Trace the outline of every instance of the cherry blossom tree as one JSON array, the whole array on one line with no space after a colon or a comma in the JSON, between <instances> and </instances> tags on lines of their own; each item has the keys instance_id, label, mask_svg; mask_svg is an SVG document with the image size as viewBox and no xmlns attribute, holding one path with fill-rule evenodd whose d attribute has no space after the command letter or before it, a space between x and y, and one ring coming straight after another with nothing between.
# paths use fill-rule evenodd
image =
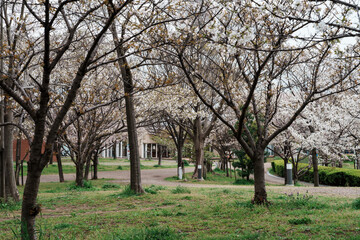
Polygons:
<instances>
[{"instance_id":1,"label":"cherry blossom tree","mask_svg":"<svg viewBox=\"0 0 360 240\"><path fill-rule=\"evenodd\" d=\"M23 0L25 20L37 31L27 32L32 38L24 39L24 43L36 49L36 55L24 55L24 61L34 64L30 76L33 84L38 91L34 103L24 92L23 84L19 84L19 75L7 75L1 79L0 86L11 98L24 108L34 122L35 127L28 166L28 173L22 203L22 238L35 239L35 218L41 209L36 202L40 181L41 172L51 158L54 143L59 129L63 120L75 99L78 90L84 77L91 67L95 65L99 60L97 53L98 46L115 18L131 1L116 2L110 1L89 2L77 1L62 1L58 2L46 0L38 4ZM71 55L74 46L82 42L82 48L77 48L77 56L76 71L60 76L53 74L58 67L60 62ZM58 89L54 89L52 85L55 79L67 79L68 90L59 94ZM64 99L63 105L59 106L53 114L52 119L48 119L49 105L60 96ZM111 14L104 18L102 13L105 3L113 9ZM45 141L45 150L41 149ZM49 130L45 131L47 124Z\"/></svg>"},{"instance_id":2,"label":"cherry blossom tree","mask_svg":"<svg viewBox=\"0 0 360 240\"><path fill-rule=\"evenodd\" d=\"M308 23L296 19L289 21L283 19L274 14L274 10L278 8L282 10L282 14L286 15L297 11L298 7L296 3L288 2L279 3L246 1L241 3L228 2L219 4L213 4L212 11L207 11L204 17L188 20L183 31L187 32L173 52L178 58L179 64L194 91L205 105L210 108L225 125L232 130L235 136L247 154L254 162L255 189L254 202L262 204L267 202L267 197L264 178L264 152L268 144L277 136L288 128L306 107L310 103L332 94L352 88L356 83L352 80L359 63L348 59L355 56L351 52L347 56L331 51L339 48L336 42L310 40L322 34L317 31L308 34L306 42L298 33L307 27ZM216 110L215 106L201 91L205 86L210 88L212 94L216 94L233 110L238 123L236 128L233 123L235 119L226 119ZM277 128L270 128L273 119L281 110L280 102L286 102L286 94L294 94L298 96L292 111L288 111L282 125ZM193 60L194 54L208 60L213 70L210 74L202 72L202 66ZM252 134L245 124L248 114L253 115L257 126L256 131ZM305 17L311 13L304 11L299 11Z\"/></svg>"}]
</instances>

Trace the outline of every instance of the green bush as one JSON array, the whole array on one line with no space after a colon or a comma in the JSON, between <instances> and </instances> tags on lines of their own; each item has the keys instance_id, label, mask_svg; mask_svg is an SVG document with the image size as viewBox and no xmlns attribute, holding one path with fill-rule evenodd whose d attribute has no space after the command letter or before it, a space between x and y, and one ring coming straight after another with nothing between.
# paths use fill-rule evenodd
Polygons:
<instances>
[{"instance_id":1,"label":"green bush","mask_svg":"<svg viewBox=\"0 0 360 240\"><path fill-rule=\"evenodd\" d=\"M250 179L251 180L242 179L238 179L232 184L237 185L254 185L254 180Z\"/></svg>"},{"instance_id":2,"label":"green bush","mask_svg":"<svg viewBox=\"0 0 360 240\"><path fill-rule=\"evenodd\" d=\"M111 195L113 197L121 198L125 198L138 195L139 194L136 194L134 190L131 189L130 185L126 185L122 192Z\"/></svg>"},{"instance_id":3,"label":"green bush","mask_svg":"<svg viewBox=\"0 0 360 240\"><path fill-rule=\"evenodd\" d=\"M184 167L185 166L189 166L190 165L188 161L187 160L183 160Z\"/></svg>"},{"instance_id":4,"label":"green bush","mask_svg":"<svg viewBox=\"0 0 360 240\"><path fill-rule=\"evenodd\" d=\"M118 170L122 170L123 169L122 166L119 165L117 168Z\"/></svg>"},{"instance_id":5,"label":"green bush","mask_svg":"<svg viewBox=\"0 0 360 240\"><path fill-rule=\"evenodd\" d=\"M319 166L319 180L321 184L335 186L355 186L360 187L360 170L339 168L331 167ZM283 160L277 160L272 162L272 168L274 172L278 175L282 177L284 176L284 164ZM313 182L313 167L305 175L301 176L299 180L309 182ZM301 168L308 166L304 163L299 163L298 167Z\"/></svg>"},{"instance_id":6,"label":"green bush","mask_svg":"<svg viewBox=\"0 0 360 240\"><path fill-rule=\"evenodd\" d=\"M102 187L102 189L117 189L121 187L120 185L113 183L105 183Z\"/></svg>"},{"instance_id":7,"label":"green bush","mask_svg":"<svg viewBox=\"0 0 360 240\"><path fill-rule=\"evenodd\" d=\"M291 219L288 221L289 223L294 225L305 224L310 224L312 222L311 219L310 219L306 217L298 219L297 218L293 219Z\"/></svg>"},{"instance_id":8,"label":"green bush","mask_svg":"<svg viewBox=\"0 0 360 240\"><path fill-rule=\"evenodd\" d=\"M356 199L355 199L353 203L352 204L352 208L356 210L360 210L360 197Z\"/></svg>"},{"instance_id":9,"label":"green bush","mask_svg":"<svg viewBox=\"0 0 360 240\"><path fill-rule=\"evenodd\" d=\"M92 183L89 181L83 181L83 186L79 186L74 182L73 182L68 186L68 190L85 191L95 191L96 189L97 188L93 187Z\"/></svg>"}]
</instances>

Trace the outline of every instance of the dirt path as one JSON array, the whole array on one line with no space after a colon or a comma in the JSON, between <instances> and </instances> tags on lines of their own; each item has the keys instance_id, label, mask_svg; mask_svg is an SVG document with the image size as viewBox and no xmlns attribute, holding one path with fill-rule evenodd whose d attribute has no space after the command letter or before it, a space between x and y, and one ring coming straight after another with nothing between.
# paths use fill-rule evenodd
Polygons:
<instances>
[{"instance_id":1,"label":"dirt path","mask_svg":"<svg viewBox=\"0 0 360 240\"><path fill-rule=\"evenodd\" d=\"M312 195L318 195L341 196L354 198L356 197L360 197L360 187L313 187L312 184L302 182L303 187L283 186L284 179L269 174L267 169L271 167L270 163L265 163L266 172L265 177L266 183L273 184L278 184L282 186L268 186L266 187L269 194L272 192L279 193L308 193ZM141 171L142 185L148 185L177 186L182 186L202 188L236 188L253 189L253 186L223 185L201 184L197 184L182 182L173 182L164 180L165 178L175 176L176 172L176 168L168 168L166 169L149 169ZM99 178L107 178L112 179L113 182L129 183L130 175L130 171L106 171L97 173ZM58 175L41 175L41 182L58 182ZM75 181L75 174L65 174L64 177L66 181ZM191 167L186 168L186 172L192 172L194 169Z\"/></svg>"}]
</instances>

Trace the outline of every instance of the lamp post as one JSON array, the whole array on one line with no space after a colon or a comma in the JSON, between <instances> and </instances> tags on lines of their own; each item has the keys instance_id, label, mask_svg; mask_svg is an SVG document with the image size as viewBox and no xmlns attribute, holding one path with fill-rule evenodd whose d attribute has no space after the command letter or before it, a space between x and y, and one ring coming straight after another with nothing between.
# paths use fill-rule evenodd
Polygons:
<instances>
[{"instance_id":1,"label":"lamp post","mask_svg":"<svg viewBox=\"0 0 360 240\"><path fill-rule=\"evenodd\" d=\"M291 163L287 163L286 166L286 173L287 171L286 178L286 185L291 186L295 185L293 184L292 173L292 167L293 167Z\"/></svg>"}]
</instances>

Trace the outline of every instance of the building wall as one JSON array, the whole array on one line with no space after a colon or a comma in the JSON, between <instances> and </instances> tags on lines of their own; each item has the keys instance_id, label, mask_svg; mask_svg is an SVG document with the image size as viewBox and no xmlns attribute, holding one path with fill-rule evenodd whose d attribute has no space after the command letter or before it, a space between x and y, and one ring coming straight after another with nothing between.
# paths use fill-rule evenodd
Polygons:
<instances>
[{"instance_id":1,"label":"building wall","mask_svg":"<svg viewBox=\"0 0 360 240\"><path fill-rule=\"evenodd\" d=\"M158 144L154 141L152 139L152 135L148 133L145 129L138 129L138 149L140 157L141 158L149 158L149 154L148 148L152 147L151 148L151 158L157 158L158 156ZM113 150L113 143L109 144L106 145L100 153L100 157L107 158L113 158L115 154L116 159L117 158L127 158L128 156L128 151L127 142L125 141L119 141L114 144L116 144L115 149L115 153Z\"/></svg>"},{"instance_id":2,"label":"building wall","mask_svg":"<svg viewBox=\"0 0 360 240\"><path fill-rule=\"evenodd\" d=\"M29 153L30 148L29 143L27 140L23 139L21 139L21 145L20 156L20 160L21 160L29 161L29 157L30 151ZM14 140L13 143L13 161L16 161L16 156L17 140ZM44 141L42 148L43 152L45 148L45 143ZM53 161L56 161L56 157L57 156L53 155Z\"/></svg>"}]
</instances>

